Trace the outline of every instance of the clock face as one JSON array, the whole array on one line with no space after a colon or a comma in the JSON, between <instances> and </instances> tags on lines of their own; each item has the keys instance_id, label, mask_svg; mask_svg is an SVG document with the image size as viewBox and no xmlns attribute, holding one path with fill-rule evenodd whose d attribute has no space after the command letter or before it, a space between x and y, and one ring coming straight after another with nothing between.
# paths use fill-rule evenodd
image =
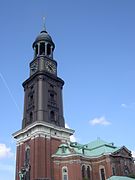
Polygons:
<instances>
[{"instance_id":1,"label":"clock face","mask_svg":"<svg viewBox=\"0 0 135 180\"><path fill-rule=\"evenodd\" d=\"M45 63L45 67L47 71L53 74L57 73L56 72L56 65L51 61L46 61Z\"/></svg>"}]
</instances>

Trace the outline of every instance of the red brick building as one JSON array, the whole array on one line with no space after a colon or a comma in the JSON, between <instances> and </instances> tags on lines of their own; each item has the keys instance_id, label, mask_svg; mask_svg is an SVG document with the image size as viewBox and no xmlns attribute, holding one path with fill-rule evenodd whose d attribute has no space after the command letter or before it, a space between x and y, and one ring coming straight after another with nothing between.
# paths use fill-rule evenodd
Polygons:
<instances>
[{"instance_id":1,"label":"red brick building","mask_svg":"<svg viewBox=\"0 0 135 180\"><path fill-rule=\"evenodd\" d=\"M121 176L127 176L133 174L134 174L134 166L132 156L130 151L125 147L117 147L113 145L115 144L105 142L101 139L97 139L97 140L87 144L83 145L81 145L75 142L75 143L70 142L69 144L61 144L58 149L56 153L52 155L54 164L54 172L56 172L54 175L54 179L64 179L64 171L66 171L68 176L70 180L81 180L85 179L92 180L103 180L114 175Z\"/></svg>"},{"instance_id":2,"label":"red brick building","mask_svg":"<svg viewBox=\"0 0 135 180\"><path fill-rule=\"evenodd\" d=\"M24 91L24 111L21 131L16 131L13 135L17 142L16 171L16 180L22 179L25 180L93 180L104 180L113 175L128 175L134 173L134 162L130 151L124 146L119 148L100 139L84 145L70 142L70 136L75 132L71 129L65 128L65 123L63 114L63 110L62 89L65 82L57 76L57 63L53 56L53 52L55 48L55 45L51 37L44 28L33 43L34 57L30 63L30 77L23 83Z\"/></svg>"}]
</instances>

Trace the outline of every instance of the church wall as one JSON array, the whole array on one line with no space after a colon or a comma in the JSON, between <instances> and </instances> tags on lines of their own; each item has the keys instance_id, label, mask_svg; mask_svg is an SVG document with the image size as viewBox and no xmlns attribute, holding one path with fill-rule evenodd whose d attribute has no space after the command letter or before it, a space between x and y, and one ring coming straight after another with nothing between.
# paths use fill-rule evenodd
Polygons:
<instances>
[{"instance_id":1,"label":"church wall","mask_svg":"<svg viewBox=\"0 0 135 180\"><path fill-rule=\"evenodd\" d=\"M90 169L90 176L92 180L95 180L100 179L100 169L103 168L105 169L105 177L107 178L111 176L112 176L112 170L111 161L110 157L103 156L99 158L88 158L76 156L77 157L74 156L70 157L65 157L57 158L59 157L53 159L54 163L54 179L57 180L62 180L62 169L63 167L67 167L68 171L68 175L70 179L71 180L82 180L82 167L84 164L87 168L89 165Z\"/></svg>"},{"instance_id":2,"label":"church wall","mask_svg":"<svg viewBox=\"0 0 135 180\"><path fill-rule=\"evenodd\" d=\"M112 167L116 167L115 168L116 175L120 176L124 176L127 175L125 171L125 170L129 170L129 174L135 175L134 164L132 158L116 156L117 157L112 157L111 160Z\"/></svg>"},{"instance_id":3,"label":"church wall","mask_svg":"<svg viewBox=\"0 0 135 180\"><path fill-rule=\"evenodd\" d=\"M25 145L23 144L21 144L17 146L16 162L16 180L19 180L19 172L24 165L24 157Z\"/></svg>"},{"instance_id":4,"label":"church wall","mask_svg":"<svg viewBox=\"0 0 135 180\"><path fill-rule=\"evenodd\" d=\"M24 165L25 159L25 149L27 145L30 147L30 167L31 165L30 175L32 180L34 179L41 178L49 177L53 176L53 170L52 166L51 157L52 153L56 152L56 150L60 144L61 142L61 140L53 138L50 140L49 138L41 137L36 137L36 138L28 140L19 146L17 146L17 150L16 173L16 180L19 180L19 172Z\"/></svg>"},{"instance_id":5,"label":"church wall","mask_svg":"<svg viewBox=\"0 0 135 180\"><path fill-rule=\"evenodd\" d=\"M81 169L81 164L80 157L75 157L71 156L73 157L61 158L53 158L54 166L53 165L54 169L54 179L57 180L62 180L62 170L63 168L67 168L68 174L68 179L71 180L82 180Z\"/></svg>"}]
</instances>

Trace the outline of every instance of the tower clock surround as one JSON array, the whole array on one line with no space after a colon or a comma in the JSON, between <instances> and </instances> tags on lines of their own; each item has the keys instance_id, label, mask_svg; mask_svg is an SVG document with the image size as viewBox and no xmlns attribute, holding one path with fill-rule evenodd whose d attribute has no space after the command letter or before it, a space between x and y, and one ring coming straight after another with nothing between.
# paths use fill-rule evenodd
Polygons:
<instances>
[{"instance_id":1,"label":"tower clock surround","mask_svg":"<svg viewBox=\"0 0 135 180\"><path fill-rule=\"evenodd\" d=\"M52 180L54 176L51 166L52 166L52 162L51 155L56 152L57 149L61 143L70 143L70 137L74 132L73 130L65 128L65 122L63 112L63 100L62 93L64 82L62 79L57 76L57 61L53 59L53 54L55 47L55 45L51 37L46 30L42 30L36 38L32 46L34 51L34 56L33 60L29 63L30 71L30 75L28 79L23 82L24 94L24 108L22 124L22 128L18 131L13 134L13 136L16 140L16 145L17 149L16 156L16 180L22 179L29 180Z\"/></svg>"}]
</instances>

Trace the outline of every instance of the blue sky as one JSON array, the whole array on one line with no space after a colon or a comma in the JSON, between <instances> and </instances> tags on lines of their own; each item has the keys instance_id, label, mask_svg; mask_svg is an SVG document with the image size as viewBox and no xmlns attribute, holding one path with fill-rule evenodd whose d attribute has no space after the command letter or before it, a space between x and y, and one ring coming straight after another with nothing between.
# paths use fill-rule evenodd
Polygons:
<instances>
[{"instance_id":1,"label":"blue sky","mask_svg":"<svg viewBox=\"0 0 135 180\"><path fill-rule=\"evenodd\" d=\"M0 32L0 50L1 54L0 59L0 113L1 117L0 134L0 180L10 180L14 179L15 160L15 142L12 137L12 133L20 129L21 125L23 110L23 93L22 82L29 77L29 64L33 57L32 43L42 29L42 17L46 16L46 22L47 30L52 37L56 47L54 56L58 63L58 73L60 77L64 79L65 83L63 94L65 120L69 127L75 130L75 139L81 143L87 143L99 137L109 142L113 142L118 146L124 145L131 150L135 151L134 137L135 127L135 34L135 0L70 0L66 1L60 0L55 1L51 0L13 0L11 1L5 0L1 2L0 11L0 21L1 25Z\"/></svg>"}]
</instances>

